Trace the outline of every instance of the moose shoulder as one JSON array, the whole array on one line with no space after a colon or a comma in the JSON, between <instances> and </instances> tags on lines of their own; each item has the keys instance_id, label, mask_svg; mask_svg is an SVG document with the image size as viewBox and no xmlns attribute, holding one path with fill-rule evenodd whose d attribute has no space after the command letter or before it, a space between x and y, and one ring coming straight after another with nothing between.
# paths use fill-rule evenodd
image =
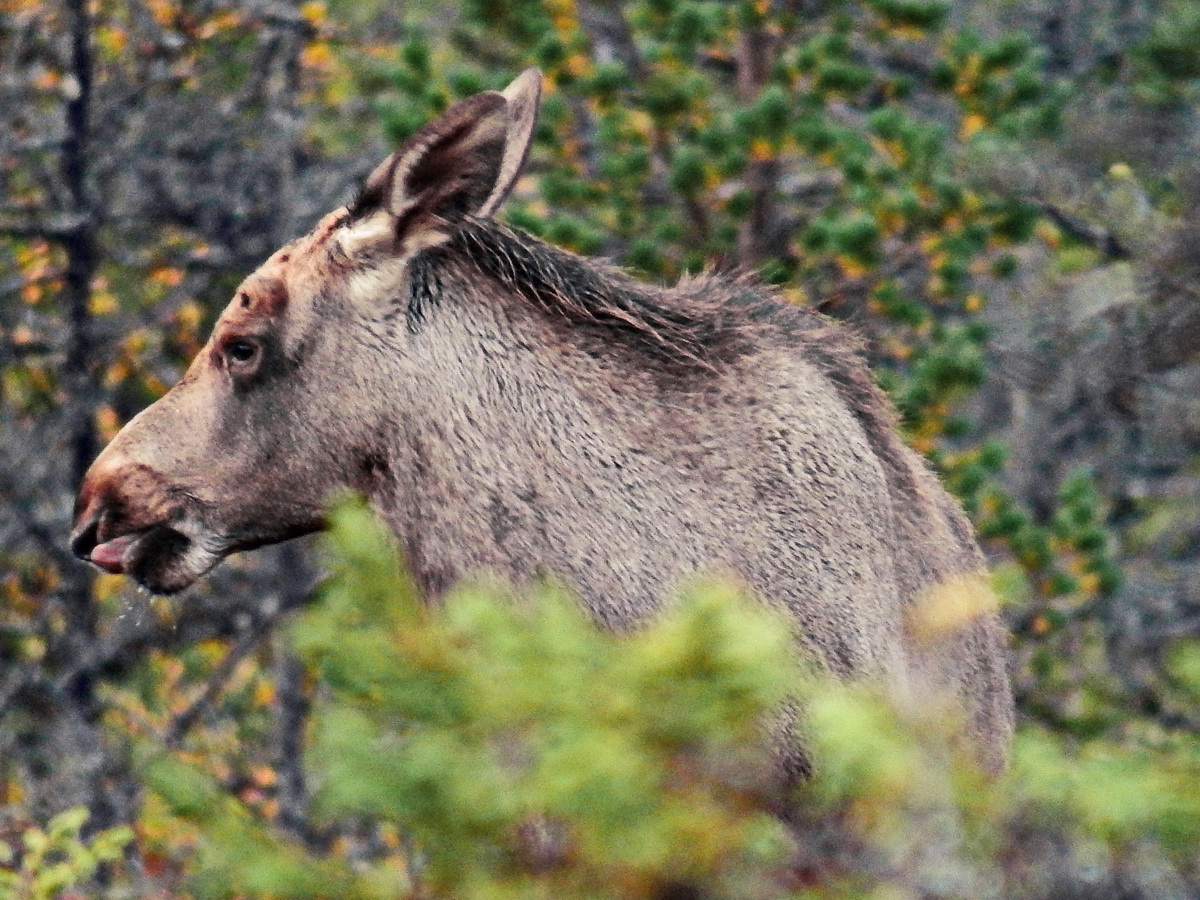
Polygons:
<instances>
[{"instance_id":1,"label":"moose shoulder","mask_svg":"<svg viewBox=\"0 0 1200 900\"><path fill-rule=\"evenodd\" d=\"M345 486L365 492L399 537L418 582L434 597L462 575L484 569L518 581L545 570L567 579L594 620L612 629L632 629L687 574L713 568L735 572L759 595L791 612L803 641L837 674L882 677L898 685L935 683L959 696L970 715L970 735L990 768L1002 767L1013 724L1001 625L985 602L931 640L916 633L911 609L942 586L969 580L983 565L963 512L896 432L893 409L873 384L856 344L844 329L811 311L787 305L753 281L704 275L663 291L514 231L492 219L523 167L536 116L541 77L531 69L504 90L469 97L429 124L373 172L356 202L325 217L310 234L280 249L243 283L185 376L169 393L130 422L95 461L80 491L73 545L76 554L111 572L125 572L155 592L178 592L229 554L319 529L329 496Z\"/></svg>"}]
</instances>

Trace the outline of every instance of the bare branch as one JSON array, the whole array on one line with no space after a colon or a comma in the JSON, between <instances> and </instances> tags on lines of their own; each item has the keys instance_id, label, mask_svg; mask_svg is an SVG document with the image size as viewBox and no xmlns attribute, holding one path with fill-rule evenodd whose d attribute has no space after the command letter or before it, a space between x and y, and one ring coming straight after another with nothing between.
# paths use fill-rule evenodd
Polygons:
<instances>
[{"instance_id":1,"label":"bare branch","mask_svg":"<svg viewBox=\"0 0 1200 900\"><path fill-rule=\"evenodd\" d=\"M1106 261L1114 261L1128 259L1132 256L1128 248L1123 245L1111 231L1089 223L1069 213L1052 203L1038 198L1028 198L1029 202L1041 209L1044 214L1071 236L1098 249Z\"/></svg>"},{"instance_id":2,"label":"bare branch","mask_svg":"<svg viewBox=\"0 0 1200 900\"><path fill-rule=\"evenodd\" d=\"M182 712L175 716L163 735L163 743L170 748L178 748L187 733L210 707L233 674L239 663L255 651L274 625L278 616L272 616L258 621L247 628L210 675L200 693Z\"/></svg>"},{"instance_id":3,"label":"bare branch","mask_svg":"<svg viewBox=\"0 0 1200 900\"><path fill-rule=\"evenodd\" d=\"M62 213L50 216L42 214L39 219L36 215L28 221L17 221L12 218L16 212L9 210L0 210L0 236L19 238L40 238L53 241L59 241L73 237L90 225L88 217L80 212Z\"/></svg>"}]
</instances>

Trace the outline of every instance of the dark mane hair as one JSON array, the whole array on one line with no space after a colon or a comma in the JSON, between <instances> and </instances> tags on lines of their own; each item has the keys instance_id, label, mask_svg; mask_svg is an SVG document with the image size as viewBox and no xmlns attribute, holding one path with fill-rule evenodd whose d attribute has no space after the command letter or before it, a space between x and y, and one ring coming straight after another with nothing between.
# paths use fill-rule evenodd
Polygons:
<instances>
[{"instance_id":1,"label":"dark mane hair","mask_svg":"<svg viewBox=\"0 0 1200 900\"><path fill-rule=\"evenodd\" d=\"M620 269L595 260L586 259L488 219L469 219L454 235L447 249L456 249L477 268L544 312L581 324L591 324L609 329L655 361L688 367L715 370L723 359L742 355L750 350L745 331L751 323L719 298L710 299L640 284ZM748 281L740 287L750 289Z\"/></svg>"},{"instance_id":2,"label":"dark mane hair","mask_svg":"<svg viewBox=\"0 0 1200 900\"><path fill-rule=\"evenodd\" d=\"M874 381L866 362L863 342L852 329L809 308L782 301L750 274L727 275L707 274L682 279L675 287L665 289L641 284L616 267L573 254L490 219L469 218L444 248L547 314L609 331L608 340L619 338L646 359L686 373L715 373L767 344L792 349L809 361L829 380L844 403L858 419L896 486L907 491L918 490L911 460L896 430L898 417L891 402Z\"/></svg>"}]
</instances>

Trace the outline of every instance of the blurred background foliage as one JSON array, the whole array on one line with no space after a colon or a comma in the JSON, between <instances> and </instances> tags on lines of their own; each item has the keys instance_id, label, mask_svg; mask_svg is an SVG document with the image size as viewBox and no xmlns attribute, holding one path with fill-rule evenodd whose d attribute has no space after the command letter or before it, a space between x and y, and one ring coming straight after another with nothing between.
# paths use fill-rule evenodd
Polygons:
<instances>
[{"instance_id":1,"label":"blurred background foliage","mask_svg":"<svg viewBox=\"0 0 1200 900\"><path fill-rule=\"evenodd\" d=\"M371 894L683 896L695 877L730 896L1196 896L1200 673L1200 468L1200 337L1199 2L1148 0L872 0L384 3L371 0L0 0L0 702L0 847L7 869L0 891L79 890L88 896L289 895ZM600 681L647 719L582 728L570 697L542 698L531 686L611 665L612 643L580 631L550 595L525 620L471 594L426 629L481 643L474 655L410 659L398 639L416 616L385 552L339 545L352 566L290 630L280 628L312 600L316 568L303 541L239 558L179 600L153 599L76 564L64 550L74 486L104 440L176 379L242 275L341 201L390 148L456 99L506 82L528 64L545 72L545 98L534 153L504 217L555 244L609 257L656 282L711 266L752 268L789 298L850 322L867 338L877 375L898 403L910 441L934 462L978 525L1006 606L1022 729L1013 772L993 785L942 759L945 725L901 720L855 690L808 683L805 705L820 770L798 862L749 785L706 761L754 756L745 725L782 684L742 650L760 626L698 596L642 646L711 620L742 625L694 638L721 660L709 693L691 693L687 762L652 733L666 726L631 669ZM463 728L491 747L515 727L494 717L512 703L565 728L559 759L518 745L517 760L463 757ZM437 711L413 703L460 703L466 662L512 669L486 703ZM570 801L547 770L574 755L580 773L613 779L592 803ZM653 782L655 809L616 810ZM451 683L421 681L420 664L446 668ZM686 670L654 690L689 692ZM377 674L378 696L353 679ZM537 824L533 808L567 825Z\"/></svg>"}]
</instances>

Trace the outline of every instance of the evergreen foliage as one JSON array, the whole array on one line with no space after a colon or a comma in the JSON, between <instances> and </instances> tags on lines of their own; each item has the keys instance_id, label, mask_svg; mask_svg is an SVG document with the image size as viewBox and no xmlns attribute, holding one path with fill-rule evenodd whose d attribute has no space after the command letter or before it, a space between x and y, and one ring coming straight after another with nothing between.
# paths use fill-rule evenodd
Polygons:
<instances>
[{"instance_id":1,"label":"evergreen foliage","mask_svg":"<svg viewBox=\"0 0 1200 900\"><path fill-rule=\"evenodd\" d=\"M145 780L175 815L200 826L200 856L193 887L203 897L261 897L646 898L699 889L712 898L1054 896L1056 888L1084 878L1101 890L1151 863L1156 878L1175 878L1195 864L1200 838L1200 740L1146 740L1133 749L1102 740L1075 748L1043 729L1028 729L1018 739L1011 770L998 780L981 775L969 757L950 754L956 711L932 702L897 708L874 686L841 684L796 663L788 626L724 585L701 582L682 592L661 621L639 634L618 636L598 631L557 587L542 584L520 593L504 586L464 585L434 609L416 599L382 524L357 503L337 509L328 541L331 576L318 603L292 625L292 639L323 685L312 731L317 813L324 822L371 823L384 839L351 869L277 840L198 772L162 756L150 761ZM816 776L791 799L804 812L790 832L773 816L767 724L786 703L798 703ZM1200 694L1195 651L1180 654L1177 670L1184 689Z\"/></svg>"}]
</instances>

